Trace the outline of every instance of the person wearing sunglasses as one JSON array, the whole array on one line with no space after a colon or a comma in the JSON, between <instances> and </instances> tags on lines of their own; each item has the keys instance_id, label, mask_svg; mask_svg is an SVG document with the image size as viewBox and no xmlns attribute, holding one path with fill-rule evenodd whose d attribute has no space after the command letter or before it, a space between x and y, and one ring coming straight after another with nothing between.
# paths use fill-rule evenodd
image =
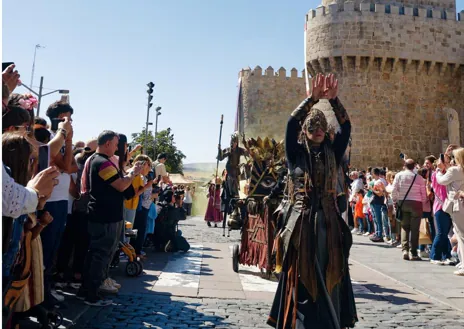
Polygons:
<instances>
[{"instance_id":1,"label":"person wearing sunglasses","mask_svg":"<svg viewBox=\"0 0 464 329\"><path fill-rule=\"evenodd\" d=\"M31 117L28 111L18 106L3 106L2 113L2 133L8 132L12 132L17 131L26 133L30 132L31 128L30 125Z\"/></svg>"},{"instance_id":2,"label":"person wearing sunglasses","mask_svg":"<svg viewBox=\"0 0 464 329\"><path fill-rule=\"evenodd\" d=\"M357 320L355 302L347 263L352 242L351 232L342 218L336 203L337 177L338 171L349 142L351 131L350 120L346 111L338 98L338 82L332 74L325 76L318 74L312 81L312 94L295 109L288 120L285 139L286 156L289 169L288 182L290 203L282 209L286 219L276 241L282 255L276 261L282 268L278 287L268 320L268 324L276 328L299 328L341 328L352 327ZM314 107L320 99L328 100L340 125L341 131L335 135L332 143L329 136L328 123L325 114Z\"/></svg>"}]
</instances>

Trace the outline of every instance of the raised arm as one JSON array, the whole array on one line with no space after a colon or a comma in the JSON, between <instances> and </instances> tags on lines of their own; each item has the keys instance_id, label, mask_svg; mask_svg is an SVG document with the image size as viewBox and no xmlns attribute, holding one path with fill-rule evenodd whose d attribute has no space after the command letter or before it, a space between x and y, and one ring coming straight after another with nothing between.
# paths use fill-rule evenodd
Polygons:
<instances>
[{"instance_id":1,"label":"raised arm","mask_svg":"<svg viewBox=\"0 0 464 329\"><path fill-rule=\"evenodd\" d=\"M450 184L457 179L455 177L458 172L458 171L457 167L451 167L447 169L445 173L444 174L442 170L437 171L436 178L438 184L446 186Z\"/></svg>"},{"instance_id":2,"label":"raised arm","mask_svg":"<svg viewBox=\"0 0 464 329\"><path fill-rule=\"evenodd\" d=\"M218 155L217 159L220 161L224 160L226 158L230 155L230 148L227 148L223 150L220 147L218 150Z\"/></svg>"},{"instance_id":3,"label":"raised arm","mask_svg":"<svg viewBox=\"0 0 464 329\"><path fill-rule=\"evenodd\" d=\"M285 149L286 155L290 170L294 169L293 167L296 161L296 151L299 147L298 140L299 135L301 131L301 126L306 117L312 108L318 101L311 96L307 98L292 112L287 124L285 139Z\"/></svg>"},{"instance_id":4,"label":"raised arm","mask_svg":"<svg viewBox=\"0 0 464 329\"><path fill-rule=\"evenodd\" d=\"M338 164L339 164L344 155L350 140L351 132L351 125L349 117L346 110L338 97L338 82L335 78L333 74L329 74L326 80L326 96L330 103L334 112L336 118L341 128L341 132L336 135L333 145L336 160Z\"/></svg>"}]
</instances>

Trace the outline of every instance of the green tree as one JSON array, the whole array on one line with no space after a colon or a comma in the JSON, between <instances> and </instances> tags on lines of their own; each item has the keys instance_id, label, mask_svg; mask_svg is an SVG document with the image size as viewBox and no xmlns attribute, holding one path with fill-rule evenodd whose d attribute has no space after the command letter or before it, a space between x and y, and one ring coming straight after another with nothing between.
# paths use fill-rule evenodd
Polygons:
<instances>
[{"instance_id":1,"label":"green tree","mask_svg":"<svg viewBox=\"0 0 464 329\"><path fill-rule=\"evenodd\" d=\"M144 153L151 157L155 161L159 153L164 153L167 155L167 160L165 164L168 172L173 173L178 173L183 174L183 161L186 157L183 152L179 150L175 144L174 137L170 128L165 129L157 133L157 145L155 151L155 142L153 133L150 131L148 132L147 141L147 150L144 150ZM145 145L145 130L140 133L132 133L132 143L134 147L137 144Z\"/></svg>"}]
</instances>

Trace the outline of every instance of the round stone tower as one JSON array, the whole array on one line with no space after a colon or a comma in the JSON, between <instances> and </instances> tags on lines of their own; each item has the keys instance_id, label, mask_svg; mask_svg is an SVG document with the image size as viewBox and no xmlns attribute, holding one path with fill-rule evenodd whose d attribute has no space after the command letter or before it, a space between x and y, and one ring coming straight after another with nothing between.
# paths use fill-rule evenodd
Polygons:
<instances>
[{"instance_id":1,"label":"round stone tower","mask_svg":"<svg viewBox=\"0 0 464 329\"><path fill-rule=\"evenodd\" d=\"M385 165L392 168L402 165L398 154L403 153L414 159L422 162L424 156L432 154L438 155L449 142L464 145L463 65L464 61L464 24L459 13L456 20L455 0L437 1L428 0L398 1L342 1L323 0L322 5L306 14L306 68L312 77L317 73L334 73L339 80L340 98L349 112L353 126L352 134L353 142L352 155L353 167L363 168L374 165Z\"/></svg>"}]
</instances>

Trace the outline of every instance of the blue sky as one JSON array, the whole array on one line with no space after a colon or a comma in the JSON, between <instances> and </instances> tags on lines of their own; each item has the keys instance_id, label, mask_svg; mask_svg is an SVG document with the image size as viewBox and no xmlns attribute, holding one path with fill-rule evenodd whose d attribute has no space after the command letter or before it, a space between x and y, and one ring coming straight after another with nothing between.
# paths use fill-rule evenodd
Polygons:
<instances>
[{"instance_id":1,"label":"blue sky","mask_svg":"<svg viewBox=\"0 0 464 329\"><path fill-rule=\"evenodd\" d=\"M282 66L289 71L294 66L300 71L304 68L303 39L304 17L307 12L319 4L320 0L295 0L287 2L275 0L180 0L174 1L142 0L130 1L84 0L50 1L24 0L3 0L2 61L15 61L24 83L29 85L35 44L41 44L47 48L37 50L34 86L39 86L40 76L44 75L44 92L56 89L69 89L71 104L75 110L74 116L75 140L85 140L98 135L103 129L110 129L129 135L142 130L146 122L147 84L150 80L156 84L150 122L154 122L154 107L162 106L158 129L172 128L178 146L187 156L186 162L214 162L217 148L220 115L225 114L222 145L226 145L234 127L237 97L238 72L242 67L259 65L264 68L270 65L276 70ZM59 98L58 93L42 98L41 117L49 104ZM464 0L457 1L458 10L463 8Z\"/></svg>"}]
</instances>

